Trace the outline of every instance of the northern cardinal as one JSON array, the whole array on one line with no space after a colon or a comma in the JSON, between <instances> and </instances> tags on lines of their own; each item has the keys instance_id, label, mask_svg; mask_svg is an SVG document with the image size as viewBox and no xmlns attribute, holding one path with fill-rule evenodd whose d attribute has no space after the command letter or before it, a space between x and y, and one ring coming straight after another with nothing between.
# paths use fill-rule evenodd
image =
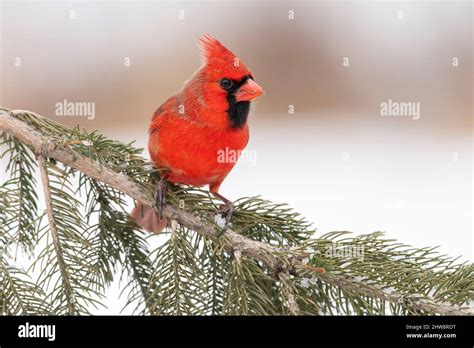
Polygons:
<instances>
[{"instance_id":1,"label":"northern cardinal","mask_svg":"<svg viewBox=\"0 0 474 348\"><path fill-rule=\"evenodd\" d=\"M214 38L205 34L199 41L203 59L203 65L185 84L181 92L171 97L155 111L149 130L149 138L148 149L154 165L161 170L161 180L157 184L155 194L158 215L153 208L137 204L131 214L140 226L150 232L160 232L166 225L166 221L162 214L165 203L165 188L163 180L195 186L209 185L210 192L224 203L218 210L225 216L225 223L221 235L228 228L230 219L234 210L233 203L218 193L220 185L235 165L235 161L220 161L219 152L226 151L238 157L249 141L249 131L247 120L250 108L250 102L264 93L261 87L255 82L254 77L241 60Z\"/></svg>"}]
</instances>

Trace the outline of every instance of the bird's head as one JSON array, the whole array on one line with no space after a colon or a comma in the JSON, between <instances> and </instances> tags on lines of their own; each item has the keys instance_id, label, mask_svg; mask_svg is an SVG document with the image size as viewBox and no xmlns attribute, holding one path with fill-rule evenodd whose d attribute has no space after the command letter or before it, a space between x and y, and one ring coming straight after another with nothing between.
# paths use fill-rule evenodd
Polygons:
<instances>
[{"instance_id":1,"label":"bird's head","mask_svg":"<svg viewBox=\"0 0 474 348\"><path fill-rule=\"evenodd\" d=\"M202 53L204 64L199 74L199 79L202 89L203 97L208 107L215 110L223 109L226 111L228 119L232 128L242 128L246 123L250 107L250 102L256 99L264 93L263 89L256 83L253 75L241 60L225 47L220 42L208 35L204 35L199 42Z\"/></svg>"}]
</instances>

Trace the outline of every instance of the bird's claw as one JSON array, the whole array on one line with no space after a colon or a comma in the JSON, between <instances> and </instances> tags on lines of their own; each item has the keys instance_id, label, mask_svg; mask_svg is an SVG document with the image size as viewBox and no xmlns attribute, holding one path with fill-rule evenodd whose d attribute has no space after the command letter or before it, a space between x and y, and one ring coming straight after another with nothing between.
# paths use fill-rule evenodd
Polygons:
<instances>
[{"instance_id":1,"label":"bird's claw","mask_svg":"<svg viewBox=\"0 0 474 348\"><path fill-rule=\"evenodd\" d=\"M156 184L155 191L155 205L158 211L160 221L161 219L162 221L164 208L166 204L166 188L165 184L162 179Z\"/></svg>"},{"instance_id":2,"label":"bird's claw","mask_svg":"<svg viewBox=\"0 0 474 348\"><path fill-rule=\"evenodd\" d=\"M228 201L222 205L217 209L217 213L221 215L225 219L225 223L222 229L217 236L217 237L221 237L227 230L229 226L230 222L230 220L234 212L234 206L232 202Z\"/></svg>"}]
</instances>

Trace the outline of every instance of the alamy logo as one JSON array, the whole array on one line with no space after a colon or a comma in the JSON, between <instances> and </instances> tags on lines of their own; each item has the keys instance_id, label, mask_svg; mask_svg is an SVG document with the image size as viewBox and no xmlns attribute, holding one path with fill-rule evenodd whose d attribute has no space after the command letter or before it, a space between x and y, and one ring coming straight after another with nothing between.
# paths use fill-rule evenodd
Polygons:
<instances>
[{"instance_id":1,"label":"alamy logo","mask_svg":"<svg viewBox=\"0 0 474 348\"><path fill-rule=\"evenodd\" d=\"M61 102L55 103L55 114L58 116L81 116L86 117L90 120L95 119L95 102L71 102L65 99Z\"/></svg>"},{"instance_id":2,"label":"alamy logo","mask_svg":"<svg viewBox=\"0 0 474 348\"><path fill-rule=\"evenodd\" d=\"M418 120L421 115L421 109L420 102L399 102L393 101L390 99L386 102L382 102L380 105L380 116L395 116L410 117L414 120Z\"/></svg>"},{"instance_id":3,"label":"alamy logo","mask_svg":"<svg viewBox=\"0 0 474 348\"><path fill-rule=\"evenodd\" d=\"M232 163L234 164L238 162L243 163L247 163L251 167L256 167L257 155L256 151L248 150L234 150L227 147L225 149L221 149L217 151L217 163Z\"/></svg>"},{"instance_id":4,"label":"alamy logo","mask_svg":"<svg viewBox=\"0 0 474 348\"><path fill-rule=\"evenodd\" d=\"M335 243L327 248L324 255L328 258L356 259L360 261L364 261L364 246L355 244L354 245L348 244L339 244Z\"/></svg>"},{"instance_id":5,"label":"alamy logo","mask_svg":"<svg viewBox=\"0 0 474 348\"><path fill-rule=\"evenodd\" d=\"M18 326L18 338L46 338L50 341L55 341L55 325L41 325L29 324L29 322L25 322L27 324Z\"/></svg>"}]
</instances>

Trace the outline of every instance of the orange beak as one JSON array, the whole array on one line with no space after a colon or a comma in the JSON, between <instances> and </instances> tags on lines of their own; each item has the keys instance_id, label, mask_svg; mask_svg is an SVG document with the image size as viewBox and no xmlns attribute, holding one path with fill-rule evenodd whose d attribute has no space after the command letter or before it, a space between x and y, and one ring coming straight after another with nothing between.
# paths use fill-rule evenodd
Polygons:
<instances>
[{"instance_id":1,"label":"orange beak","mask_svg":"<svg viewBox=\"0 0 474 348\"><path fill-rule=\"evenodd\" d=\"M254 100L260 96L264 93L263 89L253 80L249 78L234 94L235 96L236 102L245 101L250 101Z\"/></svg>"}]
</instances>

